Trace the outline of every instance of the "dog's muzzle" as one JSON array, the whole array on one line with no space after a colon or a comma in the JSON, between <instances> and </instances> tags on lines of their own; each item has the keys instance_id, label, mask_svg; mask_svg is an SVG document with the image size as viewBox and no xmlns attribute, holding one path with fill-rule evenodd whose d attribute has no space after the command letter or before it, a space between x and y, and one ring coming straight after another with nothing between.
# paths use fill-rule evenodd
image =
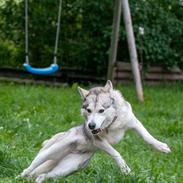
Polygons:
<instances>
[{"instance_id":1,"label":"dog's muzzle","mask_svg":"<svg viewBox=\"0 0 183 183\"><path fill-rule=\"evenodd\" d=\"M98 129L92 130L92 134L96 135L97 134L103 131L103 129L99 128ZM118 116L115 116L110 124L106 127L105 128L105 129L108 128L116 121L117 117Z\"/></svg>"},{"instance_id":2,"label":"dog's muzzle","mask_svg":"<svg viewBox=\"0 0 183 183\"><path fill-rule=\"evenodd\" d=\"M101 128L95 129L96 125L96 123L92 121L92 122L89 123L88 126L92 133L93 134L97 134L101 132L103 130L99 129Z\"/></svg>"},{"instance_id":3,"label":"dog's muzzle","mask_svg":"<svg viewBox=\"0 0 183 183\"><path fill-rule=\"evenodd\" d=\"M88 123L88 128L91 130L92 134L97 134L102 131L101 130L100 128L96 129L95 130L96 124L94 121L92 121Z\"/></svg>"},{"instance_id":4,"label":"dog's muzzle","mask_svg":"<svg viewBox=\"0 0 183 183\"><path fill-rule=\"evenodd\" d=\"M92 133L92 134L96 135L103 131L104 129L108 128L116 121L117 117L118 116L115 116L112 121L108 126L103 129L102 128L94 129L96 125L94 122L89 123L89 125L88 126ZM102 125L104 123L103 121Z\"/></svg>"}]
</instances>

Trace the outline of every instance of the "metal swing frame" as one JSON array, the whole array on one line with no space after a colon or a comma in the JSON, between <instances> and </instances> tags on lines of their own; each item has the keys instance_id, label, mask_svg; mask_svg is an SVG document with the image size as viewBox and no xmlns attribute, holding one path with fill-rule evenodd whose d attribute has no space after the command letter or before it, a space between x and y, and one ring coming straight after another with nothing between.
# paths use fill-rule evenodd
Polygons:
<instances>
[{"instance_id":1,"label":"metal swing frame","mask_svg":"<svg viewBox=\"0 0 183 183\"><path fill-rule=\"evenodd\" d=\"M43 68L36 68L32 67L29 63L29 55L28 50L29 46L28 33L28 0L25 0L25 63L23 65L25 69L29 72L33 74L44 75L52 74L52 73L56 72L59 68L59 66L57 64L57 55L58 45L60 30L61 11L62 9L62 0L60 0L59 5L58 15L57 24L56 37L55 42L54 53L53 62L49 67Z\"/></svg>"}]
</instances>

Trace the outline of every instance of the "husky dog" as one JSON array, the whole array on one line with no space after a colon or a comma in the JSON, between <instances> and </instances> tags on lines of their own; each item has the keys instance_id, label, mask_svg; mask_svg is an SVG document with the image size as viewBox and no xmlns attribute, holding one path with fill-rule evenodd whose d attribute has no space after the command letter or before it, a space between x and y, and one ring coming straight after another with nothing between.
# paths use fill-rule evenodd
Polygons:
<instances>
[{"instance_id":1,"label":"husky dog","mask_svg":"<svg viewBox=\"0 0 183 183\"><path fill-rule=\"evenodd\" d=\"M111 82L109 80L104 87L97 87L87 90L77 87L81 96L83 104L81 110L81 114L85 117L85 122L83 125L72 128L68 131L59 133L54 136L50 139L43 142L43 146L29 167L22 172L20 176L22 177L26 176L31 177L35 177L37 183L40 183L46 179L51 178L55 178L61 176L66 176L88 165L89 161L95 152L99 150L102 150L109 154L116 162L122 172L126 174L130 173L130 169L118 151L114 149L112 145L118 143L123 137L126 129L130 128L134 130L149 144L158 150L165 153L169 153L170 149L167 144L163 143L156 139L149 133L135 116L132 111L131 105L123 98L119 91L114 90Z\"/></svg>"}]
</instances>

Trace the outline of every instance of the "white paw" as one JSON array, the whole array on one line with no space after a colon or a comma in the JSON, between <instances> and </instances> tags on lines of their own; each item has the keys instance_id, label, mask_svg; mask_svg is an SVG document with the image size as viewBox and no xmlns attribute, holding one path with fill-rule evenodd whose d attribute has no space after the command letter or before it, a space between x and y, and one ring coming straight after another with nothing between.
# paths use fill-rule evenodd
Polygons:
<instances>
[{"instance_id":1,"label":"white paw","mask_svg":"<svg viewBox=\"0 0 183 183\"><path fill-rule=\"evenodd\" d=\"M171 151L167 144L165 143L159 142L155 144L155 148L162 152L166 153L170 153Z\"/></svg>"},{"instance_id":2,"label":"white paw","mask_svg":"<svg viewBox=\"0 0 183 183\"><path fill-rule=\"evenodd\" d=\"M21 179L22 178L21 175L19 175L14 178L16 179Z\"/></svg>"},{"instance_id":3,"label":"white paw","mask_svg":"<svg viewBox=\"0 0 183 183\"><path fill-rule=\"evenodd\" d=\"M27 175L30 173L28 169L24 169L22 173L18 176L17 177L17 178L29 176Z\"/></svg>"},{"instance_id":4,"label":"white paw","mask_svg":"<svg viewBox=\"0 0 183 183\"><path fill-rule=\"evenodd\" d=\"M43 174L39 175L36 179L36 183L42 183L46 178L46 174Z\"/></svg>"},{"instance_id":5,"label":"white paw","mask_svg":"<svg viewBox=\"0 0 183 183\"><path fill-rule=\"evenodd\" d=\"M131 170L127 165L123 165L125 166L121 167L121 171L126 175L129 175L131 171Z\"/></svg>"}]
</instances>

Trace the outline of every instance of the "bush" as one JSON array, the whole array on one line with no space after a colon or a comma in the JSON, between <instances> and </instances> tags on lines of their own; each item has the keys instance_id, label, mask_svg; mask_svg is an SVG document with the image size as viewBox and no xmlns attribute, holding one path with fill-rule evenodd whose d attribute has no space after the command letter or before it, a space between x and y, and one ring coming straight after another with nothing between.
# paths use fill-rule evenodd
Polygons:
<instances>
[{"instance_id":1,"label":"bush","mask_svg":"<svg viewBox=\"0 0 183 183\"><path fill-rule=\"evenodd\" d=\"M183 67L183 54L182 49L183 41L182 36L183 38L183 23L181 20L183 17L183 7L181 7L178 0L170 1L172 0L163 1L159 0L147 1L141 1L141 4L134 0L130 1L133 5L131 7L133 14L133 19L135 24L134 29L137 36L137 47L139 51L141 48L141 42L142 37L138 35L138 26L144 27L145 31L143 42L143 58L146 65L155 63L161 65L165 67L171 67L177 65Z\"/></svg>"},{"instance_id":2,"label":"bush","mask_svg":"<svg viewBox=\"0 0 183 183\"><path fill-rule=\"evenodd\" d=\"M113 4L111 0L92 1L80 0L68 0L63 2L63 7L61 23L61 34L58 53L58 63L63 67L73 67L91 70L101 75L105 75L107 68L108 56L108 52L110 44L111 30L112 26ZM183 12L178 0L171 1L155 0L151 1L141 0L138 1L132 0L130 2L135 33L138 51L143 50L143 59L145 66L153 63L160 64L166 67L172 67L174 64L183 67L183 55L182 51L183 39L183 23L181 20L183 17ZM30 61L32 66L48 66L52 61L55 38L58 7L59 1L42 0L36 1L30 0L29 18ZM7 0L0 4L0 40L4 41L0 54L0 66L7 65L20 67L23 62L24 54L24 2L19 0ZM129 60L128 55L126 39L123 22L121 26L118 54L118 60ZM145 33L143 40L143 48L142 45L142 38L138 32L139 26L144 27Z\"/></svg>"}]
</instances>

